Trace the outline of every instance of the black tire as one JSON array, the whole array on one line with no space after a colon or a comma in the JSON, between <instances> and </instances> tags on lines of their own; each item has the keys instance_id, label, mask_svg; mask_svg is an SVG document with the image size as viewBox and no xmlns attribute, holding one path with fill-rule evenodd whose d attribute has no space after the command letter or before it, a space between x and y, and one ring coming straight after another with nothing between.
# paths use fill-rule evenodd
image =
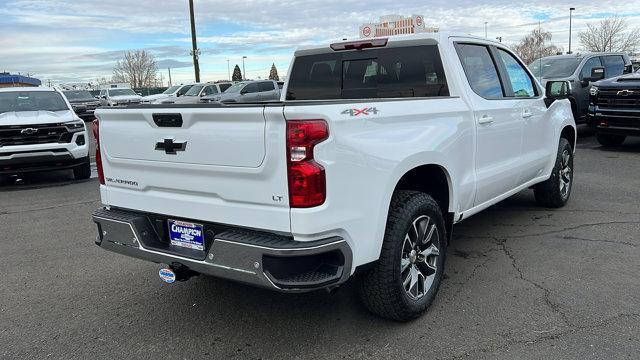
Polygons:
<instances>
[{"instance_id":1,"label":"black tire","mask_svg":"<svg viewBox=\"0 0 640 360\"><path fill-rule=\"evenodd\" d=\"M561 138L559 144L555 165L552 171L550 178L544 182L539 184L534 187L534 193L536 201L543 206L553 208L559 208L563 206L568 202L571 192L573 181L573 159L574 155L569 141L565 138ZM568 160L564 158L568 153ZM561 183L564 183L565 188Z\"/></svg>"},{"instance_id":2,"label":"black tire","mask_svg":"<svg viewBox=\"0 0 640 360\"><path fill-rule=\"evenodd\" d=\"M616 147L622 145L626 138L627 137L623 135L619 135L607 134L597 133L596 136L597 141L603 146L606 147Z\"/></svg>"},{"instance_id":3,"label":"black tire","mask_svg":"<svg viewBox=\"0 0 640 360\"><path fill-rule=\"evenodd\" d=\"M89 179L91 175L91 171L90 160L89 156L87 156L85 161L80 165L77 166L73 168L73 172L75 180L82 180Z\"/></svg>"},{"instance_id":4,"label":"black tire","mask_svg":"<svg viewBox=\"0 0 640 360\"><path fill-rule=\"evenodd\" d=\"M424 193L412 191L399 191L394 194L391 203L380 258L373 267L363 274L360 280L359 292L364 305L372 312L382 317L398 321L407 321L417 318L425 312L437 294L443 276L446 254L447 236L442 213L436 201L430 196ZM417 228L413 233L417 235L415 243L425 247L422 252L406 251L409 247L404 237ZM415 276L416 282L413 288L413 269L423 272ZM409 278L409 289L402 283ZM432 235L429 241L420 241L428 238L429 231ZM429 255L423 256L430 248ZM418 293L422 286L422 295ZM413 292L420 296L415 298ZM414 228L417 221L419 226ZM425 276L425 271L430 273ZM436 247L434 251L432 245Z\"/></svg>"}]
</instances>

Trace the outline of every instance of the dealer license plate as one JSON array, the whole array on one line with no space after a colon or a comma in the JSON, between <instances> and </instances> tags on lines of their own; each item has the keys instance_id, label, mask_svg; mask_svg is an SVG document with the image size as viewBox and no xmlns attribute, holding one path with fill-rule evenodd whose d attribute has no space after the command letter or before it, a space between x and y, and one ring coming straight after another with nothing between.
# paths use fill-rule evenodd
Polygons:
<instances>
[{"instance_id":1,"label":"dealer license plate","mask_svg":"<svg viewBox=\"0 0 640 360\"><path fill-rule=\"evenodd\" d=\"M203 226L204 225L175 220L168 220L169 234L171 246L172 245L197 250L204 250L204 243Z\"/></svg>"}]
</instances>

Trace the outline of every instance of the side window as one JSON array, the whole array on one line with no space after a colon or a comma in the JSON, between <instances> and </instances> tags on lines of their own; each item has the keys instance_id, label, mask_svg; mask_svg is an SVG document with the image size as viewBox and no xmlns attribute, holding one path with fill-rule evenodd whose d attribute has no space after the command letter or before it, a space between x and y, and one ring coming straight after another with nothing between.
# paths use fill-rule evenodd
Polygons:
<instances>
[{"instance_id":1,"label":"side window","mask_svg":"<svg viewBox=\"0 0 640 360\"><path fill-rule=\"evenodd\" d=\"M603 65L605 68L605 76L608 78L618 76L623 74L625 69L625 65L623 57L618 55L611 55L607 56L602 56L603 61Z\"/></svg>"},{"instance_id":2,"label":"side window","mask_svg":"<svg viewBox=\"0 0 640 360\"><path fill-rule=\"evenodd\" d=\"M503 97L503 91L496 67L491 56L488 48L482 45L464 44L460 43L455 45L465 73L473 91L482 97L488 99L498 99Z\"/></svg>"},{"instance_id":3,"label":"side window","mask_svg":"<svg viewBox=\"0 0 640 360\"><path fill-rule=\"evenodd\" d=\"M269 81L259 82L259 90L262 92L270 91L275 90L275 86L274 86L273 82Z\"/></svg>"},{"instance_id":4,"label":"side window","mask_svg":"<svg viewBox=\"0 0 640 360\"><path fill-rule=\"evenodd\" d=\"M580 75L580 79L589 78L591 77L591 73L593 68L602 66L601 62L600 57L592 57L586 61L581 71Z\"/></svg>"},{"instance_id":5,"label":"side window","mask_svg":"<svg viewBox=\"0 0 640 360\"><path fill-rule=\"evenodd\" d=\"M232 84L230 83L223 83L218 85L220 89L220 92L223 92L229 88Z\"/></svg>"},{"instance_id":6,"label":"side window","mask_svg":"<svg viewBox=\"0 0 640 360\"><path fill-rule=\"evenodd\" d=\"M204 96L213 94L217 93L217 90L215 86L213 85L209 85L211 86L206 86L203 90L201 94L201 96Z\"/></svg>"},{"instance_id":7,"label":"side window","mask_svg":"<svg viewBox=\"0 0 640 360\"><path fill-rule=\"evenodd\" d=\"M105 90L100 90L99 97L106 96L106 94Z\"/></svg>"},{"instance_id":8,"label":"side window","mask_svg":"<svg viewBox=\"0 0 640 360\"><path fill-rule=\"evenodd\" d=\"M243 91L247 93L252 93L259 92L259 88L257 83L250 83L243 88Z\"/></svg>"},{"instance_id":9,"label":"side window","mask_svg":"<svg viewBox=\"0 0 640 360\"><path fill-rule=\"evenodd\" d=\"M499 56L506 70L513 93L513 97L535 97L536 95L535 87L531 78L524 68L516 59L513 55L501 49L498 49Z\"/></svg>"},{"instance_id":10,"label":"side window","mask_svg":"<svg viewBox=\"0 0 640 360\"><path fill-rule=\"evenodd\" d=\"M176 93L180 96L184 95L187 91L189 91L192 86L185 86L183 87Z\"/></svg>"}]
</instances>

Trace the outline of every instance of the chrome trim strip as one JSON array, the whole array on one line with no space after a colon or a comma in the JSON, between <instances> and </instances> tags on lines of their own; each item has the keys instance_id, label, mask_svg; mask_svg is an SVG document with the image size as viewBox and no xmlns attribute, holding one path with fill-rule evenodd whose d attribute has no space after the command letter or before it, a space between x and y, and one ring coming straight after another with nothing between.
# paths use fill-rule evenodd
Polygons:
<instances>
[{"instance_id":1,"label":"chrome trim strip","mask_svg":"<svg viewBox=\"0 0 640 360\"><path fill-rule=\"evenodd\" d=\"M297 248L278 248L268 247L257 245L249 244L216 238L214 241L218 241L232 244L263 249L267 250L280 251L299 251L312 250L345 242L344 238L330 243L319 245L309 247Z\"/></svg>"}]
</instances>

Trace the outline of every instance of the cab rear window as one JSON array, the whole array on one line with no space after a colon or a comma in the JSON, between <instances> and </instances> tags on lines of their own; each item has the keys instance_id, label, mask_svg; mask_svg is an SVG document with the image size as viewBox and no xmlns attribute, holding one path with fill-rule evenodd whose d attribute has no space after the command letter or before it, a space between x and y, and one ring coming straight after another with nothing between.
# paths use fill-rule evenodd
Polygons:
<instances>
[{"instance_id":1,"label":"cab rear window","mask_svg":"<svg viewBox=\"0 0 640 360\"><path fill-rule=\"evenodd\" d=\"M437 45L420 46L376 49L361 51L338 52L296 57L287 91L287 100L361 99L366 98L395 98L449 96L449 91Z\"/></svg>"}]
</instances>

